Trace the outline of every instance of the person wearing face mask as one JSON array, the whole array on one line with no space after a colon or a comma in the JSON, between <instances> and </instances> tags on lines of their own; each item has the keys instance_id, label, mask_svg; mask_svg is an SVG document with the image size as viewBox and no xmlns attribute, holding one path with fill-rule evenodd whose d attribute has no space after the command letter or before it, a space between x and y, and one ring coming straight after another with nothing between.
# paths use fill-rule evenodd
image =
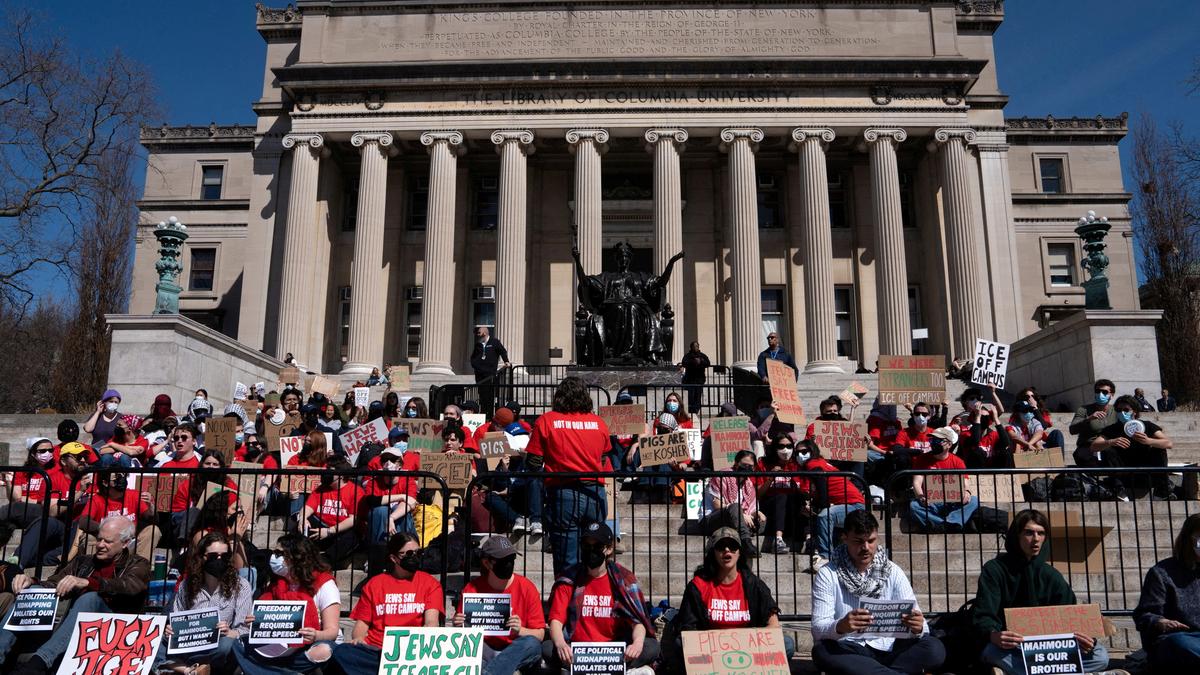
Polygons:
<instances>
[{"instance_id":1,"label":"person wearing face mask","mask_svg":"<svg viewBox=\"0 0 1200 675\"><path fill-rule=\"evenodd\" d=\"M208 494L210 484L223 484L228 489L237 492L237 484L222 471L226 468L224 456L217 450L207 450L202 454L199 467L213 472L196 475L180 475L171 503L171 516L174 532L181 534L191 531L191 523L195 522L198 512L197 504Z\"/></svg>"},{"instance_id":2,"label":"person wearing face mask","mask_svg":"<svg viewBox=\"0 0 1200 675\"><path fill-rule=\"evenodd\" d=\"M926 494L927 475L914 475L913 480L913 489L915 497L910 504L910 517L919 532L962 532L979 505L978 497L972 494L969 476L961 475L962 487L961 499L956 501L931 501ZM959 458L951 453L958 439L957 434L951 427L943 427L930 434L931 452L912 458L913 471L965 470L967 465Z\"/></svg>"},{"instance_id":3,"label":"person wearing face mask","mask_svg":"<svg viewBox=\"0 0 1200 675\"><path fill-rule=\"evenodd\" d=\"M722 527L732 527L739 532L743 555L750 557L759 557L759 550L755 544L755 536L766 528L766 516L759 510L757 481L746 474L755 470L757 463L753 451L744 450L737 453L732 468L732 474L709 479L705 487L701 510L701 528L707 533L711 533Z\"/></svg>"},{"instance_id":4,"label":"person wearing face mask","mask_svg":"<svg viewBox=\"0 0 1200 675\"><path fill-rule=\"evenodd\" d=\"M912 458L928 452L932 449L929 438L934 428L931 424L931 409L928 403L919 402L912 406L912 412L907 426L896 435L889 454L891 459L891 473L909 469L912 464Z\"/></svg>"},{"instance_id":5,"label":"person wearing face mask","mask_svg":"<svg viewBox=\"0 0 1200 675\"><path fill-rule=\"evenodd\" d=\"M92 445L97 448L108 442L113 436L119 416L119 407L122 399L120 393L114 389L107 389L96 404L95 410L84 424L83 431L87 432L92 434Z\"/></svg>"},{"instance_id":6,"label":"person wearing face mask","mask_svg":"<svg viewBox=\"0 0 1200 675\"><path fill-rule=\"evenodd\" d=\"M665 396L663 407L659 414L668 413L676 417L679 429L690 429L695 427L692 418L682 405L680 396L677 392L671 391Z\"/></svg>"},{"instance_id":7,"label":"person wearing face mask","mask_svg":"<svg viewBox=\"0 0 1200 675\"><path fill-rule=\"evenodd\" d=\"M173 599L170 613L205 609L218 611L218 643L213 649L172 656L167 654L172 631L169 621L166 626L164 638L155 659L155 669L166 668L182 674L202 664L208 665L211 672L221 673L233 671L232 654L235 642L244 634L248 634L253 607L253 589L247 580L239 576L232 562L233 555L229 539L221 533L212 533L201 538L192 549L185 565L185 571Z\"/></svg>"},{"instance_id":8,"label":"person wearing face mask","mask_svg":"<svg viewBox=\"0 0 1200 675\"><path fill-rule=\"evenodd\" d=\"M542 660L542 645L547 630L540 592L528 578L514 572L518 552L509 539L502 535L492 535L485 540L480 548L480 575L466 584L461 593L503 594L510 597L510 615L506 625L509 635L485 637L482 675L508 675L522 669L536 667ZM463 612L463 601L461 595L452 623L456 628L465 626L468 618Z\"/></svg>"},{"instance_id":9,"label":"person wearing face mask","mask_svg":"<svg viewBox=\"0 0 1200 675\"><path fill-rule=\"evenodd\" d=\"M1133 617L1154 672L1200 672L1200 514L1194 513L1185 519L1174 542L1171 557L1161 560L1147 572Z\"/></svg>"},{"instance_id":10,"label":"person wearing face mask","mask_svg":"<svg viewBox=\"0 0 1200 675\"><path fill-rule=\"evenodd\" d=\"M1168 467L1167 453L1174 445L1159 425L1149 421L1139 419L1138 405L1134 397L1127 395L1117 399L1111 424L1103 428L1098 436L1091 442L1091 451L1102 458L1097 462L1102 466L1140 467ZM1176 495L1165 472L1150 476L1152 499L1175 499ZM1138 481L1137 477L1129 477L1129 481Z\"/></svg>"},{"instance_id":11,"label":"person wearing face mask","mask_svg":"<svg viewBox=\"0 0 1200 675\"><path fill-rule=\"evenodd\" d=\"M329 567L311 541L296 533L280 536L268 560L272 578L266 591L257 599L304 602L306 607L298 642L287 645L250 645L242 638L234 643L233 654L244 675L285 675L312 671L331 659L335 642L342 638L339 623L341 600L339 590ZM253 615L246 619L252 623Z\"/></svg>"},{"instance_id":12,"label":"person wearing face mask","mask_svg":"<svg viewBox=\"0 0 1200 675\"><path fill-rule=\"evenodd\" d=\"M1040 450L1045 446L1046 432L1039 419L1038 410L1034 405L1026 401L1020 401L1015 404L1012 419L1005 427L1013 444L1013 453Z\"/></svg>"},{"instance_id":13,"label":"person wearing face mask","mask_svg":"<svg viewBox=\"0 0 1200 675\"><path fill-rule=\"evenodd\" d=\"M76 522L77 534L72 545L80 552L90 550L93 538L99 531L101 522L112 516L120 516L125 518L138 529L136 550L141 557L151 558L153 549L161 537L157 526L158 514L150 494L129 488L126 473L98 473L96 492L90 497L84 510Z\"/></svg>"},{"instance_id":14,"label":"person wearing face mask","mask_svg":"<svg viewBox=\"0 0 1200 675\"><path fill-rule=\"evenodd\" d=\"M881 438L894 439L895 431L900 425L894 420L895 406L875 406L867 423L869 437L863 441L868 441L868 462L836 461L831 462L838 470L852 472L862 477L866 475L868 463L876 463L885 458L877 448L876 443L885 443ZM839 396L833 395L821 401L819 407L820 415L815 419L823 421L852 421L858 405L852 407L850 419L841 414L843 402ZM812 441L815 437L815 423L809 423L805 435L805 441ZM892 416L890 420L879 417L886 412ZM881 429L884 435L880 437ZM881 418L887 423L880 422Z\"/></svg>"},{"instance_id":15,"label":"person wearing face mask","mask_svg":"<svg viewBox=\"0 0 1200 675\"><path fill-rule=\"evenodd\" d=\"M374 474L366 483L363 493L363 511L367 514L368 528L368 556L370 573L383 573L385 569L386 546L392 535L398 532L415 533L412 512L416 505L420 480L400 475ZM409 467L406 461L410 455L415 462L419 460L419 453L407 453L395 447L383 448L378 457L380 465L376 471L393 472L417 470Z\"/></svg>"},{"instance_id":16,"label":"person wearing face mask","mask_svg":"<svg viewBox=\"0 0 1200 675\"><path fill-rule=\"evenodd\" d=\"M1091 467L1100 466L1091 450L1091 444L1104 428L1113 422L1113 405L1116 390L1114 382L1107 379L1098 379L1093 386L1094 397L1093 401L1082 406L1077 409L1068 427L1068 431L1077 437L1077 448L1074 454L1076 465L1083 467Z\"/></svg>"},{"instance_id":17,"label":"person wearing face mask","mask_svg":"<svg viewBox=\"0 0 1200 675\"><path fill-rule=\"evenodd\" d=\"M897 407L893 405L885 405L877 397L873 403L866 421L870 442L868 453L875 453L873 457L882 457L883 453L889 452L895 444L897 438L902 429L902 425L898 417ZM840 401L840 397L830 397L830 401Z\"/></svg>"},{"instance_id":18,"label":"person wearing face mask","mask_svg":"<svg viewBox=\"0 0 1200 675\"><path fill-rule=\"evenodd\" d=\"M29 539L28 532L31 528L40 527L43 511L43 503L49 499L56 503L70 492L70 478L64 474L55 458L54 447L49 438L39 437L26 439L27 457L24 466L46 472L44 478L42 473L14 471L9 495L10 501L0 507L0 550L6 546L13 532L19 529L25 532L18 555L22 568L32 566L38 557L37 539Z\"/></svg>"},{"instance_id":19,"label":"person wearing face mask","mask_svg":"<svg viewBox=\"0 0 1200 675\"><path fill-rule=\"evenodd\" d=\"M285 413L299 413L303 397L300 391L293 387L286 387L280 395L280 403Z\"/></svg>"},{"instance_id":20,"label":"person wearing face mask","mask_svg":"<svg viewBox=\"0 0 1200 675\"><path fill-rule=\"evenodd\" d=\"M957 454L969 468L1013 468L1012 451L1012 444L1008 434L998 420L999 413L995 405L984 403L982 391L973 387L965 390L960 399L965 410L953 418L948 425L955 430L959 437Z\"/></svg>"},{"instance_id":21,"label":"person wearing face mask","mask_svg":"<svg viewBox=\"0 0 1200 675\"><path fill-rule=\"evenodd\" d=\"M90 452L84 444L76 442L65 442L58 450L57 466L53 472L48 471L51 481L49 489L45 496L51 499L49 508L51 519L41 519L40 502L35 509L37 517L25 530L17 552L19 565L22 569L33 567L39 559L46 565L57 565L62 553L67 530L64 518L87 501L87 490L79 490L74 504L68 501L70 485L81 476L88 463ZM43 535L45 539L44 547L39 548ZM28 493L21 495L23 500ZM22 489L29 489L27 484ZM12 503L16 503L15 495Z\"/></svg>"},{"instance_id":22,"label":"person wearing face mask","mask_svg":"<svg viewBox=\"0 0 1200 675\"><path fill-rule=\"evenodd\" d=\"M1075 593L1059 571L1046 562L1050 524L1046 515L1038 510L1028 509L1016 514L1005 536L1005 551L984 565L980 573L972 616L973 627L980 640L987 642L980 657L984 664L998 668L1006 675L1027 675L1020 647L1025 636L1008 629L1004 609L1016 608L1074 605L1078 603ZM1108 665L1108 655L1104 646L1093 636L1074 634L1082 652L1084 672L1100 674ZM1129 675L1124 671L1111 671L1110 675Z\"/></svg>"},{"instance_id":23,"label":"person wearing face mask","mask_svg":"<svg viewBox=\"0 0 1200 675\"><path fill-rule=\"evenodd\" d=\"M763 551L782 555L793 552L787 543L788 538L797 538L799 534L807 530L807 522L800 522L805 500L807 480L782 475L777 477L759 477L757 489L760 505L766 516L766 532L768 536L764 540ZM800 472L800 466L795 457L795 438L793 433L775 438L769 446L757 469L761 471L778 472Z\"/></svg>"},{"instance_id":24,"label":"person wearing face mask","mask_svg":"<svg viewBox=\"0 0 1200 675\"><path fill-rule=\"evenodd\" d=\"M428 406L422 397L412 397L403 405L403 417L411 419L430 419Z\"/></svg>"},{"instance_id":25,"label":"person wearing face mask","mask_svg":"<svg viewBox=\"0 0 1200 675\"><path fill-rule=\"evenodd\" d=\"M373 576L363 587L361 594L349 616L355 622L349 641L334 648L333 658L346 675L376 675L379 671L385 629L392 627L439 627L444 613L444 593L439 581L420 569L421 551L415 536L397 531L389 540L387 548L391 566L390 572ZM411 596L409 601L397 602L392 598Z\"/></svg>"},{"instance_id":26,"label":"person wearing face mask","mask_svg":"<svg viewBox=\"0 0 1200 675\"><path fill-rule=\"evenodd\" d=\"M355 528L358 519L358 508L363 495L363 488L354 481L343 478L340 473L352 469L343 457L332 457L326 466L331 472L322 475L320 485L307 497L301 516L301 521L318 549L324 552L336 570L346 567L360 539Z\"/></svg>"},{"instance_id":27,"label":"person wearing face mask","mask_svg":"<svg viewBox=\"0 0 1200 675\"><path fill-rule=\"evenodd\" d=\"M548 617L550 638L543 643L542 657L551 669L570 667L572 660L571 642L624 642L627 646L625 653L628 675L653 675L650 665L659 657L659 645L654 636L654 626L645 609L645 601L640 584L632 572L612 560L614 537L612 531L605 523L590 523L581 532L580 562L564 571L556 580L552 590Z\"/></svg>"},{"instance_id":28,"label":"person wearing face mask","mask_svg":"<svg viewBox=\"0 0 1200 675\"><path fill-rule=\"evenodd\" d=\"M865 499L860 484L849 478L811 478L809 490L813 496L812 510L815 514L815 527L816 551L810 558L809 572L818 572L828 561L834 549L833 537L835 530L841 528L849 514L865 508ZM820 448L810 440L805 440L798 446L808 451L801 450L800 458L808 455L806 460L800 462L803 471L839 472L838 468L822 457Z\"/></svg>"},{"instance_id":29,"label":"person wearing face mask","mask_svg":"<svg viewBox=\"0 0 1200 675\"><path fill-rule=\"evenodd\" d=\"M226 489L212 494L198 511L196 516L189 521L191 529L180 538L180 545L185 543L194 548L206 536L214 533L223 535L228 539L232 556L232 565L239 574L244 574L254 587L258 572L249 569L249 561L257 558L258 550L247 536L250 522L249 515L243 512L235 490ZM266 574L270 570L264 569L262 573Z\"/></svg>"}]
</instances>

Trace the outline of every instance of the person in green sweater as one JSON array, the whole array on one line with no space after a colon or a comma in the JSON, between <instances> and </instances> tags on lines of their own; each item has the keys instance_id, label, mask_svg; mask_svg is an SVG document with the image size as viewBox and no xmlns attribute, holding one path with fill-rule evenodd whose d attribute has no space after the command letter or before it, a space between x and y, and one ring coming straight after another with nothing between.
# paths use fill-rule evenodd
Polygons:
<instances>
[{"instance_id":1,"label":"person in green sweater","mask_svg":"<svg viewBox=\"0 0 1200 675\"><path fill-rule=\"evenodd\" d=\"M1004 552L984 565L979 577L978 588L973 611L973 626L988 642L981 655L982 661L999 669L1007 675L1027 675L1020 649L1023 636L1007 629L1004 614L1006 608L1071 605L1077 604L1075 593L1060 573L1044 560L1049 527L1047 516L1038 510L1028 509L1017 514L1007 532ZM1109 661L1107 652L1095 637L1075 634L1081 649L1085 671L1091 673L1103 672ZM1117 670L1107 672L1111 675L1127 673Z\"/></svg>"}]
</instances>

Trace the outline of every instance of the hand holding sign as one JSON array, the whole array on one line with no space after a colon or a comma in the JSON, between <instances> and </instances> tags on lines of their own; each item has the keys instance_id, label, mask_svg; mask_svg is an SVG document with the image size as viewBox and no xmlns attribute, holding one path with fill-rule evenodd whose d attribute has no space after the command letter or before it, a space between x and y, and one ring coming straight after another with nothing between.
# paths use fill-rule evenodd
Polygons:
<instances>
[{"instance_id":1,"label":"hand holding sign","mask_svg":"<svg viewBox=\"0 0 1200 675\"><path fill-rule=\"evenodd\" d=\"M972 383L1003 389L1005 385L1007 368L1010 350L1010 345L977 338L975 345L975 353L971 379Z\"/></svg>"}]
</instances>

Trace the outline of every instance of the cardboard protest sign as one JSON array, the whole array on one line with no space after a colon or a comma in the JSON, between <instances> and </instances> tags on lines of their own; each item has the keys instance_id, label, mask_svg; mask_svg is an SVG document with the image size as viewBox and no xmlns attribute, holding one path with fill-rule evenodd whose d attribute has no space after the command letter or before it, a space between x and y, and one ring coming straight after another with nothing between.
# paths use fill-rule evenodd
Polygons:
<instances>
[{"instance_id":1,"label":"cardboard protest sign","mask_svg":"<svg viewBox=\"0 0 1200 675\"><path fill-rule=\"evenodd\" d=\"M609 430L610 434L617 435L641 435L646 433L646 410L644 402L635 404L599 406L598 415L602 418Z\"/></svg>"},{"instance_id":2,"label":"cardboard protest sign","mask_svg":"<svg viewBox=\"0 0 1200 675\"><path fill-rule=\"evenodd\" d=\"M340 386L337 380L318 375L313 378L310 388L311 393L320 393L324 395L331 401L337 398L340 388Z\"/></svg>"},{"instance_id":3,"label":"cardboard protest sign","mask_svg":"<svg viewBox=\"0 0 1200 675\"><path fill-rule=\"evenodd\" d=\"M355 387L353 390L355 406L365 408L369 406L371 392L369 387Z\"/></svg>"},{"instance_id":4,"label":"cardboard protest sign","mask_svg":"<svg viewBox=\"0 0 1200 675\"><path fill-rule=\"evenodd\" d=\"M168 646L168 654L182 654L209 650L217 646L220 636L218 625L220 620L218 610L213 608L170 613L169 620L172 632Z\"/></svg>"},{"instance_id":5,"label":"cardboard protest sign","mask_svg":"<svg viewBox=\"0 0 1200 675\"><path fill-rule=\"evenodd\" d=\"M124 675L149 675L153 668L155 656L163 639L167 617L160 615L109 614L85 612L78 614L62 661L57 671L58 675L107 675L120 672Z\"/></svg>"},{"instance_id":6,"label":"cardboard protest sign","mask_svg":"<svg viewBox=\"0 0 1200 675\"><path fill-rule=\"evenodd\" d=\"M971 379L972 383L988 386L993 385L998 389L1003 389L1006 381L1006 374L1011 350L1010 345L976 338L974 360Z\"/></svg>"},{"instance_id":7,"label":"cardboard protest sign","mask_svg":"<svg viewBox=\"0 0 1200 675\"><path fill-rule=\"evenodd\" d=\"M686 675L746 675L750 673L757 675L789 675L790 669L785 651L782 628L751 628L682 632Z\"/></svg>"},{"instance_id":8,"label":"cardboard protest sign","mask_svg":"<svg viewBox=\"0 0 1200 675\"><path fill-rule=\"evenodd\" d=\"M409 434L408 449L412 451L425 452L441 452L444 446L441 434L443 427L443 422L434 420L415 418L411 419L405 418L399 423Z\"/></svg>"},{"instance_id":9,"label":"cardboard protest sign","mask_svg":"<svg viewBox=\"0 0 1200 675\"><path fill-rule=\"evenodd\" d=\"M948 475L940 473L924 474L924 492L928 503L962 503L964 488L964 475Z\"/></svg>"},{"instance_id":10,"label":"cardboard protest sign","mask_svg":"<svg viewBox=\"0 0 1200 675\"><path fill-rule=\"evenodd\" d=\"M303 383L301 371L297 367L292 366L284 368L280 371L278 376L279 382L284 384L299 385Z\"/></svg>"},{"instance_id":11,"label":"cardboard protest sign","mask_svg":"<svg viewBox=\"0 0 1200 675\"><path fill-rule=\"evenodd\" d=\"M689 481L685 483L685 511L687 520L697 521L701 519L702 515L703 497L705 486L707 481L702 480L700 481Z\"/></svg>"},{"instance_id":12,"label":"cardboard protest sign","mask_svg":"<svg viewBox=\"0 0 1200 675\"><path fill-rule=\"evenodd\" d=\"M774 359L767 359L766 362L772 401L776 406L776 416L779 421L796 425L804 425L806 420L797 388L796 373L790 366Z\"/></svg>"},{"instance_id":13,"label":"cardboard protest sign","mask_svg":"<svg viewBox=\"0 0 1200 675\"><path fill-rule=\"evenodd\" d=\"M292 644L300 642L299 631L303 626L306 603L289 601L255 601L253 612L254 620L251 624L248 643L252 645L259 644Z\"/></svg>"},{"instance_id":14,"label":"cardboard protest sign","mask_svg":"<svg viewBox=\"0 0 1200 675\"><path fill-rule=\"evenodd\" d=\"M386 370L386 376L389 382L389 388L394 391L406 391L411 388L410 369L408 365L389 366Z\"/></svg>"},{"instance_id":15,"label":"cardboard protest sign","mask_svg":"<svg viewBox=\"0 0 1200 675\"><path fill-rule=\"evenodd\" d=\"M465 490L470 483L473 466L471 458L461 455L453 455L437 452L423 452L420 458L420 469L440 476L445 482L448 489L453 490Z\"/></svg>"},{"instance_id":16,"label":"cardboard protest sign","mask_svg":"<svg viewBox=\"0 0 1200 675\"><path fill-rule=\"evenodd\" d=\"M709 438L712 448L713 469L718 471L731 468L737 452L750 449L749 418L744 416L713 418L710 423L709 432Z\"/></svg>"},{"instance_id":17,"label":"cardboard protest sign","mask_svg":"<svg viewBox=\"0 0 1200 675\"><path fill-rule=\"evenodd\" d=\"M1018 451L1013 453L1014 468L1061 468L1065 466L1062 448L1046 448L1041 450L1025 451Z\"/></svg>"},{"instance_id":18,"label":"cardboard protest sign","mask_svg":"<svg viewBox=\"0 0 1200 675\"><path fill-rule=\"evenodd\" d=\"M240 382L236 382L233 391L232 400L237 401L243 401L247 399L249 395L249 387L244 383Z\"/></svg>"},{"instance_id":19,"label":"cardboard protest sign","mask_svg":"<svg viewBox=\"0 0 1200 675\"><path fill-rule=\"evenodd\" d=\"M850 386L845 389L838 395L843 404L849 406L855 406L869 391L868 387L857 381L853 381Z\"/></svg>"},{"instance_id":20,"label":"cardboard protest sign","mask_svg":"<svg viewBox=\"0 0 1200 675\"><path fill-rule=\"evenodd\" d=\"M141 476L140 492L149 494L155 505L155 509L161 513L172 513L172 502L175 492L187 477L170 474L145 474Z\"/></svg>"},{"instance_id":21,"label":"cardboard protest sign","mask_svg":"<svg viewBox=\"0 0 1200 675\"><path fill-rule=\"evenodd\" d=\"M243 512L254 518L258 513L256 505L257 491L261 478L254 474L230 474L230 478L234 480L237 486L238 499ZM262 465L251 462L235 461L231 463L231 468L240 468L262 470Z\"/></svg>"},{"instance_id":22,"label":"cardboard protest sign","mask_svg":"<svg viewBox=\"0 0 1200 675\"><path fill-rule=\"evenodd\" d=\"M284 423L277 425L273 424L264 416L264 426L265 446L268 450L280 447L279 442L280 438L291 436L300 426L302 422L302 418L299 412L293 412L285 415Z\"/></svg>"},{"instance_id":23,"label":"cardboard protest sign","mask_svg":"<svg viewBox=\"0 0 1200 675\"><path fill-rule=\"evenodd\" d=\"M464 413L462 416L463 427L468 431L468 435L474 434L478 428L487 424L487 416L481 413Z\"/></svg>"},{"instance_id":24,"label":"cardboard protest sign","mask_svg":"<svg viewBox=\"0 0 1200 675\"><path fill-rule=\"evenodd\" d=\"M913 638L913 633L902 622L903 615L910 613L913 609L914 603L910 601L885 601L860 598L860 608L868 610L872 617L870 626L861 632L864 637L875 638Z\"/></svg>"},{"instance_id":25,"label":"cardboard protest sign","mask_svg":"<svg viewBox=\"0 0 1200 675\"><path fill-rule=\"evenodd\" d=\"M411 668L415 673L419 665L420 672L435 673L479 673L482 657L483 631L475 628L421 628L387 627L384 633L379 673L397 673L408 672L403 668Z\"/></svg>"},{"instance_id":26,"label":"cardboard protest sign","mask_svg":"<svg viewBox=\"0 0 1200 675\"><path fill-rule=\"evenodd\" d=\"M358 426L351 430L339 435L343 450L348 456L357 456L367 443L377 443L386 447L389 431L383 418L377 418L369 422Z\"/></svg>"},{"instance_id":27,"label":"cardboard protest sign","mask_svg":"<svg viewBox=\"0 0 1200 675\"><path fill-rule=\"evenodd\" d=\"M58 604L58 597L55 588L28 588L16 595L12 613L4 627L8 630L17 632L28 631L53 631Z\"/></svg>"},{"instance_id":28,"label":"cardboard protest sign","mask_svg":"<svg viewBox=\"0 0 1200 675\"><path fill-rule=\"evenodd\" d=\"M301 467L293 467L289 469L285 467L282 475L284 479L284 491L289 493L310 494L315 491L320 484L321 478L321 474L299 474L298 471Z\"/></svg>"},{"instance_id":29,"label":"cardboard protest sign","mask_svg":"<svg viewBox=\"0 0 1200 675\"><path fill-rule=\"evenodd\" d=\"M221 452L227 467L232 460L237 445L235 436L242 426L238 418L234 417L212 417L207 420L205 426L205 435L206 447Z\"/></svg>"},{"instance_id":30,"label":"cardboard protest sign","mask_svg":"<svg viewBox=\"0 0 1200 675\"><path fill-rule=\"evenodd\" d=\"M1059 634L1029 637L1027 635L1021 644L1021 652L1027 675L1074 674L1085 674L1079 644L1073 634Z\"/></svg>"},{"instance_id":31,"label":"cardboard protest sign","mask_svg":"<svg viewBox=\"0 0 1200 675\"><path fill-rule=\"evenodd\" d=\"M1019 608L1008 608L1004 609L1006 629L1024 636L1077 633L1090 636L1101 636L1105 634L1104 624L1098 604L1046 606Z\"/></svg>"},{"instance_id":32,"label":"cardboard protest sign","mask_svg":"<svg viewBox=\"0 0 1200 675\"><path fill-rule=\"evenodd\" d=\"M941 402L945 396L945 355L934 355L932 356L879 356L879 395L881 403L886 405L925 402Z\"/></svg>"},{"instance_id":33,"label":"cardboard protest sign","mask_svg":"<svg viewBox=\"0 0 1200 675\"><path fill-rule=\"evenodd\" d=\"M868 461L868 449L866 444L867 430L865 423L834 420L817 420L813 422L814 436L813 440L820 449L822 456L830 461L864 462Z\"/></svg>"},{"instance_id":34,"label":"cardboard protest sign","mask_svg":"<svg viewBox=\"0 0 1200 675\"><path fill-rule=\"evenodd\" d=\"M502 432L490 432L485 434L479 443L480 454L486 461L489 469L495 469L504 457L521 454L511 447L507 433Z\"/></svg>"},{"instance_id":35,"label":"cardboard protest sign","mask_svg":"<svg viewBox=\"0 0 1200 675\"><path fill-rule=\"evenodd\" d=\"M639 450L642 467L656 466L673 462L687 461L690 457L689 453L686 430L650 436L639 437Z\"/></svg>"},{"instance_id":36,"label":"cardboard protest sign","mask_svg":"<svg viewBox=\"0 0 1200 675\"><path fill-rule=\"evenodd\" d=\"M625 642L571 642L572 656L571 674L604 675L622 675L626 672L624 652L626 647Z\"/></svg>"},{"instance_id":37,"label":"cardboard protest sign","mask_svg":"<svg viewBox=\"0 0 1200 675\"><path fill-rule=\"evenodd\" d=\"M508 637L511 631L505 626L511 614L511 596L507 594L464 593L462 597L462 605L465 618L465 627L482 629L485 636L492 637Z\"/></svg>"},{"instance_id":38,"label":"cardboard protest sign","mask_svg":"<svg viewBox=\"0 0 1200 675\"><path fill-rule=\"evenodd\" d=\"M302 436L291 436L278 439L278 445L280 456L280 461L281 467L286 467L292 458L299 454L303 449L305 438Z\"/></svg>"},{"instance_id":39,"label":"cardboard protest sign","mask_svg":"<svg viewBox=\"0 0 1200 675\"><path fill-rule=\"evenodd\" d=\"M1084 525L1082 513L1077 510L1049 510L1046 514L1050 523L1050 531L1047 536L1052 543L1050 550L1050 564L1064 574L1097 574L1106 569L1104 547L1100 545L1108 534L1114 529L1112 525ZM1010 513L1010 520L1014 515Z\"/></svg>"}]
</instances>

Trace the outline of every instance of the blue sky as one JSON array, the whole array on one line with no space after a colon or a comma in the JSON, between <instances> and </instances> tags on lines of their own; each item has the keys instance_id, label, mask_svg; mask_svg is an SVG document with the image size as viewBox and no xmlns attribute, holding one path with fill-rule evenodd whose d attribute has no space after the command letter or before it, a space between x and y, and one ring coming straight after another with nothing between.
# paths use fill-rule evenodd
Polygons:
<instances>
[{"instance_id":1,"label":"blue sky","mask_svg":"<svg viewBox=\"0 0 1200 675\"><path fill-rule=\"evenodd\" d=\"M1007 18L995 39L1001 86L1011 98L1006 115L1106 116L1128 111L1133 119L1147 111L1163 125L1182 121L1190 132L1200 134L1200 95L1186 96L1184 81L1200 52L1196 29L1200 24L1200 2L1131 3L1126 0L1052 1L1016 0L1006 3ZM254 123L250 105L260 93L265 44L256 32L254 2L242 0L211 0L185 3L139 0L92 2L48 0L29 3L40 11L48 27L60 33L73 48L98 56L118 49L147 66L155 80L166 119L170 124Z\"/></svg>"}]
</instances>

